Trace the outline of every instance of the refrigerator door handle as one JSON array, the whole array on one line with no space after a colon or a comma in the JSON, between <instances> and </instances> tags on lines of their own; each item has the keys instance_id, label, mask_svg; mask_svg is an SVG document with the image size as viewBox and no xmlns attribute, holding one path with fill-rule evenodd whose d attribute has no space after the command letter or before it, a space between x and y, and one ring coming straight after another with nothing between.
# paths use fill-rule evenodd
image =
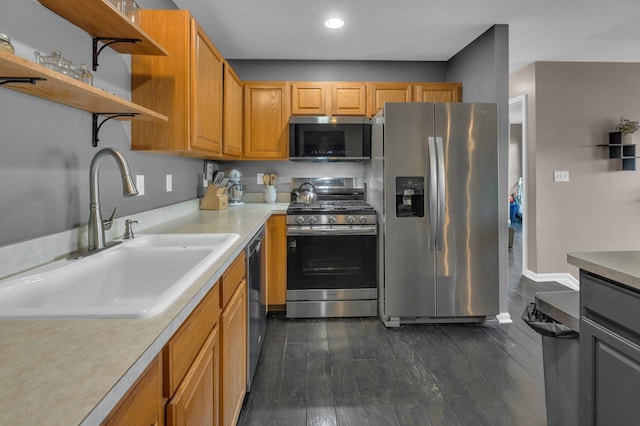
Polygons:
<instances>
[{"instance_id":1,"label":"refrigerator door handle","mask_svg":"<svg viewBox=\"0 0 640 426\"><path fill-rule=\"evenodd\" d=\"M436 243L437 250L444 250L444 225L445 217L446 195L445 167L444 154L443 141L442 137L436 137L436 144L437 148L436 152L437 158L437 175L438 173L437 182L438 186L437 191L438 206L437 221L438 224L436 236L437 236Z\"/></svg>"},{"instance_id":2,"label":"refrigerator door handle","mask_svg":"<svg viewBox=\"0 0 640 426\"><path fill-rule=\"evenodd\" d=\"M428 193L429 217L429 227L430 231L429 240L429 250L436 251L436 238L438 221L437 214L437 171L436 146L434 137L428 137L428 148L429 160L427 174L429 177Z\"/></svg>"}]
</instances>

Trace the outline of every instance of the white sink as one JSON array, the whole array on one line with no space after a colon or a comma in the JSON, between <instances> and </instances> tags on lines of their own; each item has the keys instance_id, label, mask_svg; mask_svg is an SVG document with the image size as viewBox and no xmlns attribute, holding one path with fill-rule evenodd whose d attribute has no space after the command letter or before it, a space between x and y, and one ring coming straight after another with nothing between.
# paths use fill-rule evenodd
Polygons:
<instances>
[{"instance_id":1,"label":"white sink","mask_svg":"<svg viewBox=\"0 0 640 426\"><path fill-rule=\"evenodd\" d=\"M153 316L165 310L201 274L239 238L239 234L176 234L166 235L159 234L141 236L122 244L78 260L61 260L0 282L0 318L6 319L35 318L139 318Z\"/></svg>"}]
</instances>

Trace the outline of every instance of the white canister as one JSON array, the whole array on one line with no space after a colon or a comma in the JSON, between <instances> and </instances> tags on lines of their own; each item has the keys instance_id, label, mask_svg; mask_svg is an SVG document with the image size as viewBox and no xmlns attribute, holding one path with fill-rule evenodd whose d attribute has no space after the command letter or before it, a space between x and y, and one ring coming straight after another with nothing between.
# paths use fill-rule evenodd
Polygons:
<instances>
[{"instance_id":1,"label":"white canister","mask_svg":"<svg viewBox=\"0 0 640 426\"><path fill-rule=\"evenodd\" d=\"M276 193L275 186L269 185L265 185L264 192L264 202L267 203L275 203L277 194Z\"/></svg>"}]
</instances>

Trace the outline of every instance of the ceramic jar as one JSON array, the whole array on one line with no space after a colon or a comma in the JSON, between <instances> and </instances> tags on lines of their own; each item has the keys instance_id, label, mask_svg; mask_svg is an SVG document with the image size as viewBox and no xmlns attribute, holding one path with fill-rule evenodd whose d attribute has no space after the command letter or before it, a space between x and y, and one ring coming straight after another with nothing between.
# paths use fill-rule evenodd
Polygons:
<instances>
[{"instance_id":1,"label":"ceramic jar","mask_svg":"<svg viewBox=\"0 0 640 426\"><path fill-rule=\"evenodd\" d=\"M277 194L276 193L275 186L269 185L265 185L264 190L264 202L267 203L271 203L269 204L275 203Z\"/></svg>"}]
</instances>

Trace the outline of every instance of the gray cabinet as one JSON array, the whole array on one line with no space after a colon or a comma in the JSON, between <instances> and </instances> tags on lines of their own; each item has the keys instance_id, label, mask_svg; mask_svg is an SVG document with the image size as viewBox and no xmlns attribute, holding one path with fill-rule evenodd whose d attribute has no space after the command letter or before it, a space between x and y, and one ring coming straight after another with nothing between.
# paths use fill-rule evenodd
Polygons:
<instances>
[{"instance_id":1,"label":"gray cabinet","mask_svg":"<svg viewBox=\"0 0 640 426\"><path fill-rule=\"evenodd\" d=\"M640 390L640 292L581 270L580 373L580 408L582 425L637 425L640 420L640 405L638 397Z\"/></svg>"}]
</instances>

